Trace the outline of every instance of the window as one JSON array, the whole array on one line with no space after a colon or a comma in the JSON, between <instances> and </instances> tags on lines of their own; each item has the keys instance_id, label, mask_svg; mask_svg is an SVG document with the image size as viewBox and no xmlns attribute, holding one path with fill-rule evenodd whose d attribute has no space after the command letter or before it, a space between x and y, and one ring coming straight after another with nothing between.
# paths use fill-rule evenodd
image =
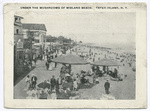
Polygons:
<instances>
[{"instance_id":1,"label":"window","mask_svg":"<svg viewBox=\"0 0 150 111\"><path fill-rule=\"evenodd\" d=\"M15 18L15 23L17 20L17 18Z\"/></svg>"},{"instance_id":2,"label":"window","mask_svg":"<svg viewBox=\"0 0 150 111\"><path fill-rule=\"evenodd\" d=\"M19 29L16 29L16 34L19 34Z\"/></svg>"},{"instance_id":3,"label":"window","mask_svg":"<svg viewBox=\"0 0 150 111\"><path fill-rule=\"evenodd\" d=\"M50 42L50 39L45 40L48 42Z\"/></svg>"}]
</instances>

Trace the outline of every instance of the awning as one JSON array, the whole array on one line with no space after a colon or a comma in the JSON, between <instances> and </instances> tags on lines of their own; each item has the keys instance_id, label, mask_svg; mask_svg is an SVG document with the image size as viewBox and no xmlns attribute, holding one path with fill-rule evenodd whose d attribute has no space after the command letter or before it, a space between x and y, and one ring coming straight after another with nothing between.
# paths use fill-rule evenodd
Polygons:
<instances>
[{"instance_id":1,"label":"awning","mask_svg":"<svg viewBox=\"0 0 150 111\"><path fill-rule=\"evenodd\" d=\"M70 64L75 65L81 65L88 64L88 62L78 56L70 54L66 55L65 55L52 59L53 62L60 63Z\"/></svg>"}]
</instances>

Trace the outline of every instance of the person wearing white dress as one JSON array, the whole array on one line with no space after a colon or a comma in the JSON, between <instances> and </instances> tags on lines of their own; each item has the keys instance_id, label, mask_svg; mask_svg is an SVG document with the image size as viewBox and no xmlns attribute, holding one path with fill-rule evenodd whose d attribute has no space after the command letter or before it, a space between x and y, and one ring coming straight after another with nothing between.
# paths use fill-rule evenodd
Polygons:
<instances>
[{"instance_id":1,"label":"person wearing white dress","mask_svg":"<svg viewBox=\"0 0 150 111\"><path fill-rule=\"evenodd\" d=\"M77 91L78 85L76 79L74 79L73 86L73 90L76 91Z\"/></svg>"},{"instance_id":2,"label":"person wearing white dress","mask_svg":"<svg viewBox=\"0 0 150 111\"><path fill-rule=\"evenodd\" d=\"M30 80L29 75L28 75L25 80L26 85L25 83L25 89L23 90L28 91L30 87Z\"/></svg>"},{"instance_id":3,"label":"person wearing white dress","mask_svg":"<svg viewBox=\"0 0 150 111\"><path fill-rule=\"evenodd\" d=\"M51 99L56 100L57 98L56 92L57 91L53 90L51 95Z\"/></svg>"},{"instance_id":4,"label":"person wearing white dress","mask_svg":"<svg viewBox=\"0 0 150 111\"><path fill-rule=\"evenodd\" d=\"M49 70L52 70L52 61L49 65Z\"/></svg>"},{"instance_id":5,"label":"person wearing white dress","mask_svg":"<svg viewBox=\"0 0 150 111\"><path fill-rule=\"evenodd\" d=\"M32 92L33 94L32 89L31 87L29 91L27 91L27 95L26 99L32 99Z\"/></svg>"},{"instance_id":6,"label":"person wearing white dress","mask_svg":"<svg viewBox=\"0 0 150 111\"><path fill-rule=\"evenodd\" d=\"M32 91L32 99L38 99L38 96L37 91L38 90L34 89Z\"/></svg>"}]
</instances>

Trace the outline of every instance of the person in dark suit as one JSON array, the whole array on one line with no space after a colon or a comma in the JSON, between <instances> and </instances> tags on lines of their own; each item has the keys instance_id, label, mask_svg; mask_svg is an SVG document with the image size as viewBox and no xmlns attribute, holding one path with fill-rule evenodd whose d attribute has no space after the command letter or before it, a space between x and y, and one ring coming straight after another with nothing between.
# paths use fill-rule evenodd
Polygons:
<instances>
[{"instance_id":1,"label":"person in dark suit","mask_svg":"<svg viewBox=\"0 0 150 111\"><path fill-rule=\"evenodd\" d=\"M108 78L104 85L106 93L107 94L109 94L110 82L109 84Z\"/></svg>"},{"instance_id":2,"label":"person in dark suit","mask_svg":"<svg viewBox=\"0 0 150 111\"><path fill-rule=\"evenodd\" d=\"M50 81L51 85L51 91L54 90L54 89L56 85L56 80L54 74Z\"/></svg>"},{"instance_id":3,"label":"person in dark suit","mask_svg":"<svg viewBox=\"0 0 150 111\"><path fill-rule=\"evenodd\" d=\"M55 58L57 58L57 54L56 53Z\"/></svg>"},{"instance_id":4,"label":"person in dark suit","mask_svg":"<svg viewBox=\"0 0 150 111\"><path fill-rule=\"evenodd\" d=\"M60 86L59 77L56 82L56 94L60 93L59 92L59 84Z\"/></svg>"},{"instance_id":5,"label":"person in dark suit","mask_svg":"<svg viewBox=\"0 0 150 111\"><path fill-rule=\"evenodd\" d=\"M31 77L31 82L33 90L35 88L36 88L37 81L37 77L33 74L32 79Z\"/></svg>"},{"instance_id":6,"label":"person in dark suit","mask_svg":"<svg viewBox=\"0 0 150 111\"><path fill-rule=\"evenodd\" d=\"M35 66L36 66L37 58L34 59Z\"/></svg>"},{"instance_id":7,"label":"person in dark suit","mask_svg":"<svg viewBox=\"0 0 150 111\"><path fill-rule=\"evenodd\" d=\"M46 64L46 68L48 71L49 67L49 62L47 60L46 62L45 66Z\"/></svg>"},{"instance_id":8,"label":"person in dark suit","mask_svg":"<svg viewBox=\"0 0 150 111\"><path fill-rule=\"evenodd\" d=\"M114 78L117 78L118 72L118 71L115 67L114 72Z\"/></svg>"}]
</instances>

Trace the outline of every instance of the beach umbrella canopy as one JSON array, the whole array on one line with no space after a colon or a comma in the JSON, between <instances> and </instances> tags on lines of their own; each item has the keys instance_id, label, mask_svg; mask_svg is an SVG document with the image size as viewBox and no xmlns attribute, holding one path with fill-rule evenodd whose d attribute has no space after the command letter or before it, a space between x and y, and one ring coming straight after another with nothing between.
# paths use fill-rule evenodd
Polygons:
<instances>
[{"instance_id":1,"label":"beach umbrella canopy","mask_svg":"<svg viewBox=\"0 0 150 111\"><path fill-rule=\"evenodd\" d=\"M78 56L70 54L66 55L65 55L52 59L53 62L60 63L68 64L75 65L81 65L88 64L88 62Z\"/></svg>"},{"instance_id":2,"label":"beach umbrella canopy","mask_svg":"<svg viewBox=\"0 0 150 111\"><path fill-rule=\"evenodd\" d=\"M37 85L39 88L44 88L42 89L49 88L50 88L50 84L46 82L42 82Z\"/></svg>"},{"instance_id":3,"label":"beach umbrella canopy","mask_svg":"<svg viewBox=\"0 0 150 111\"><path fill-rule=\"evenodd\" d=\"M88 51L84 50L78 50L77 53L88 53Z\"/></svg>"},{"instance_id":4,"label":"beach umbrella canopy","mask_svg":"<svg viewBox=\"0 0 150 111\"><path fill-rule=\"evenodd\" d=\"M96 61L92 63L91 64L99 66L120 66L120 64L110 59L101 59L103 60Z\"/></svg>"}]
</instances>

